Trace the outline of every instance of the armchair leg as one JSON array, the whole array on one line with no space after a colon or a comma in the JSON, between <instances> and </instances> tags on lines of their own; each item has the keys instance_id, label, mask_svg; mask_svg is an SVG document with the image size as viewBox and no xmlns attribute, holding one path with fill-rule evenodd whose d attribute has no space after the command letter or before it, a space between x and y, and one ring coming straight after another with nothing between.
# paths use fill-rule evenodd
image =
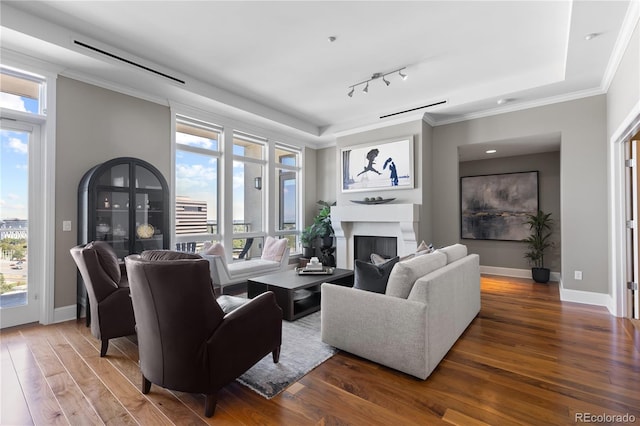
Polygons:
<instances>
[{"instance_id":1,"label":"armchair leg","mask_svg":"<svg viewBox=\"0 0 640 426\"><path fill-rule=\"evenodd\" d=\"M142 376L141 390L143 394L148 394L150 390L151 386L151 383L142 373L141 378Z\"/></svg>"},{"instance_id":2,"label":"armchair leg","mask_svg":"<svg viewBox=\"0 0 640 426\"><path fill-rule=\"evenodd\" d=\"M217 394L213 393L215 394L207 394L205 397L205 417L212 417L214 414L217 402Z\"/></svg>"},{"instance_id":3,"label":"armchair leg","mask_svg":"<svg viewBox=\"0 0 640 426\"><path fill-rule=\"evenodd\" d=\"M103 339L101 344L100 357L104 357L106 355L108 348L109 340L107 339Z\"/></svg>"},{"instance_id":4,"label":"armchair leg","mask_svg":"<svg viewBox=\"0 0 640 426\"><path fill-rule=\"evenodd\" d=\"M279 361L280 352L281 346L278 346L277 348L272 351L273 362L276 363L280 362Z\"/></svg>"}]
</instances>

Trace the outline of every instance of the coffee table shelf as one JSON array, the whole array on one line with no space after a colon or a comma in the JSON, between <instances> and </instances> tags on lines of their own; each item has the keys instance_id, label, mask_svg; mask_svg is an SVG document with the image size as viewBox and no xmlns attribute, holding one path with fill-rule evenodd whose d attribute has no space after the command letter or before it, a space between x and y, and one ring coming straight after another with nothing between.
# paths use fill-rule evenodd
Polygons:
<instances>
[{"instance_id":1,"label":"coffee table shelf","mask_svg":"<svg viewBox=\"0 0 640 426\"><path fill-rule=\"evenodd\" d=\"M255 277L247 281L247 292L249 299L267 291L273 291L276 297L276 301L283 311L284 320L292 321L316 311L320 310L321 290L321 284L325 282L353 287L353 271L345 269L336 268L332 275L300 275L293 270ZM308 290L312 293L306 297L296 300L296 292L301 290Z\"/></svg>"}]
</instances>

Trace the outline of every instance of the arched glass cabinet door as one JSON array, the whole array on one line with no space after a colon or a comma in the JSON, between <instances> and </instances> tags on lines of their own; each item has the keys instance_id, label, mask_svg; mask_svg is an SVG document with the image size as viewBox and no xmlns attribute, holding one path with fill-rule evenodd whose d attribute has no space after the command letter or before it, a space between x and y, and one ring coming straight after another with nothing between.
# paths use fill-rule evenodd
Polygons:
<instances>
[{"instance_id":1,"label":"arched glass cabinet door","mask_svg":"<svg viewBox=\"0 0 640 426\"><path fill-rule=\"evenodd\" d=\"M89 170L85 175L79 185L79 229L78 242L81 244L96 240L105 241L112 245L120 259L130 254L152 249L165 249L169 247L169 214L168 189L166 181L160 172L152 165L144 160L128 157L123 157L110 160Z\"/></svg>"},{"instance_id":2,"label":"arched glass cabinet door","mask_svg":"<svg viewBox=\"0 0 640 426\"><path fill-rule=\"evenodd\" d=\"M108 242L114 249L120 260L130 254L152 249L168 249L170 240L169 229L169 212L168 187L166 181L157 168L143 160L130 157L120 157L95 166L85 173L78 186L78 244L85 244L92 241L100 240ZM78 276L77 297L77 318L81 315L82 307L87 311L87 325L90 321L89 310L85 287L80 276Z\"/></svg>"}]
</instances>

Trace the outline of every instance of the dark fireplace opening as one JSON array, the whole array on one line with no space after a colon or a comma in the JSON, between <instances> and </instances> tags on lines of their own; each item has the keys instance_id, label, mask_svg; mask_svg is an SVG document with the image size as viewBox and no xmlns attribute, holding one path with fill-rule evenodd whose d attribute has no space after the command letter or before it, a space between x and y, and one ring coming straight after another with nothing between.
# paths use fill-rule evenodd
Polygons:
<instances>
[{"instance_id":1,"label":"dark fireplace opening","mask_svg":"<svg viewBox=\"0 0 640 426\"><path fill-rule=\"evenodd\" d=\"M374 253L388 259L397 256L397 237L365 236L354 236L354 259L369 262L371 254Z\"/></svg>"}]
</instances>

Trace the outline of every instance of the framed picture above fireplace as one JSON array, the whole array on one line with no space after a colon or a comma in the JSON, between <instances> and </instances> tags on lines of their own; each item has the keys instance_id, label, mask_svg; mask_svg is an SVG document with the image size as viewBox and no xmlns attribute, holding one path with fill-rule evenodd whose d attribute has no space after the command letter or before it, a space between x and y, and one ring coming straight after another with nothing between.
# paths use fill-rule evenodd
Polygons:
<instances>
[{"instance_id":1,"label":"framed picture above fireplace","mask_svg":"<svg viewBox=\"0 0 640 426\"><path fill-rule=\"evenodd\" d=\"M409 136L396 139L347 147L341 149L342 192L374 191L400 189L410 189L414 187L414 154L413 137Z\"/></svg>"},{"instance_id":2,"label":"framed picture above fireplace","mask_svg":"<svg viewBox=\"0 0 640 426\"><path fill-rule=\"evenodd\" d=\"M538 171L460 177L461 239L521 241L531 233L525 223L527 214L534 214L538 211L539 199Z\"/></svg>"}]
</instances>

